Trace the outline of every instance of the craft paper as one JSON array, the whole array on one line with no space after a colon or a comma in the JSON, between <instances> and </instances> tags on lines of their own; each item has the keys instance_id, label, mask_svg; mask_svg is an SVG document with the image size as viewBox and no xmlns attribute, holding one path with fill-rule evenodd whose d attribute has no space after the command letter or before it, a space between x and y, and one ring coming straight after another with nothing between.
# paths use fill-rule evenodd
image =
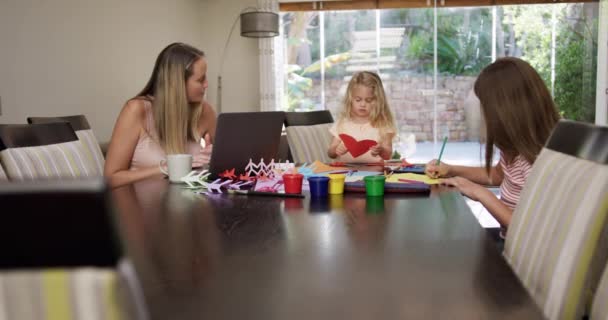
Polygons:
<instances>
[{"instance_id":1,"label":"craft paper","mask_svg":"<svg viewBox=\"0 0 608 320\"><path fill-rule=\"evenodd\" d=\"M343 142L345 146L351 155L355 158L360 156L364 154L372 147L378 144L376 141L367 139L365 140L358 141L350 135L346 134L339 134L339 136Z\"/></svg>"},{"instance_id":2,"label":"craft paper","mask_svg":"<svg viewBox=\"0 0 608 320\"><path fill-rule=\"evenodd\" d=\"M314 174L319 173L334 171L348 171L351 169L347 167L338 167L330 166L324 163L317 160L311 166L313 169Z\"/></svg>"},{"instance_id":3,"label":"craft paper","mask_svg":"<svg viewBox=\"0 0 608 320\"><path fill-rule=\"evenodd\" d=\"M406 173L395 173L397 174L393 174L385 181L387 182L400 183L406 183L398 180L400 179L410 180L429 184L439 184L439 179L433 179L427 176L422 174Z\"/></svg>"}]
</instances>

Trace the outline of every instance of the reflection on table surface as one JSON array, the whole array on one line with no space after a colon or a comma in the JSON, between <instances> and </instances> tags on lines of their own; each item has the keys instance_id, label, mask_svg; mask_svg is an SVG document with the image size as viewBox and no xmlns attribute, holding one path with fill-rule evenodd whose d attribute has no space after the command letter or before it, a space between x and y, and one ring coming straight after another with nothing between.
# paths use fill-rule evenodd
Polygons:
<instances>
[{"instance_id":1,"label":"reflection on table surface","mask_svg":"<svg viewBox=\"0 0 608 320\"><path fill-rule=\"evenodd\" d=\"M155 319L247 318L264 319L344 318L355 319L384 318L473 318L512 319L542 318L541 314L506 263L495 245L478 225L460 194L435 186L430 194L389 195L371 198L361 194L349 194L319 198L288 198L230 195L198 195L180 185L174 185L162 180L149 180L114 190L113 195L117 203L119 221L128 252L141 279L151 315Z\"/></svg>"}]
</instances>

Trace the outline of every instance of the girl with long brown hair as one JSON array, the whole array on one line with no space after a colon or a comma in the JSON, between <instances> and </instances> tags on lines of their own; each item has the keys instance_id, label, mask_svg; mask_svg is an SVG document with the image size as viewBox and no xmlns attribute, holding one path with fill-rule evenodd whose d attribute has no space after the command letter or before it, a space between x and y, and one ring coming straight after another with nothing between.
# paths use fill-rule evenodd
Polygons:
<instances>
[{"instance_id":1,"label":"girl with long brown hair","mask_svg":"<svg viewBox=\"0 0 608 320\"><path fill-rule=\"evenodd\" d=\"M436 159L426 164L426 174L434 178L444 178L441 183L458 188L463 194L472 199L481 202L484 206L505 229L510 223L513 210L519 200L520 193L533 164L560 117L547 87L533 67L523 60L513 57L499 58L481 72L474 85L474 91L480 101L481 112L485 121L485 167L469 167L444 164L436 165ZM500 186L500 200L484 186ZM500 149L500 159L497 165L493 165L494 147Z\"/></svg>"}]
</instances>

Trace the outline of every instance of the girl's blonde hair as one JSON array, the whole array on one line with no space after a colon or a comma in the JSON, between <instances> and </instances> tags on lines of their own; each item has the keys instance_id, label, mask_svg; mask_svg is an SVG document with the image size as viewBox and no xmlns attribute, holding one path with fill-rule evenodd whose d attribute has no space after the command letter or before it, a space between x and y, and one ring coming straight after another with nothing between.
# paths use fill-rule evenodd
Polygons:
<instances>
[{"instance_id":1,"label":"girl's blonde hair","mask_svg":"<svg viewBox=\"0 0 608 320\"><path fill-rule=\"evenodd\" d=\"M379 128L381 135L392 132L392 133L396 133L396 128L393 116L386 97L381 78L376 73L368 71L363 71L354 74L351 79L347 87L346 94L344 100L344 105L343 110L340 115L340 119L350 119L351 115L353 98L352 93L355 87L359 85L371 88L375 98L372 109L370 113L370 122L373 128Z\"/></svg>"},{"instance_id":2,"label":"girl's blonde hair","mask_svg":"<svg viewBox=\"0 0 608 320\"><path fill-rule=\"evenodd\" d=\"M506 161L512 161L516 156L520 155L532 164L544 145L560 117L552 98L545 84L533 67L523 60L512 57L506 57L497 60L482 70L474 85L474 91L479 99L483 116L485 121L486 141L486 169L489 173L492 165L494 146L498 147L507 157Z\"/></svg>"},{"instance_id":3,"label":"girl's blonde hair","mask_svg":"<svg viewBox=\"0 0 608 320\"><path fill-rule=\"evenodd\" d=\"M204 57L204 52L186 44L180 43L173 43L163 49L157 58L151 77L147 84L138 96L143 97L153 97L152 101L155 125L158 135L159 142L167 154L186 153L186 141L199 142L201 138L198 128L199 119L202 112L202 103L192 104L188 102L186 87L187 80L193 73L192 68L194 63Z\"/></svg>"}]
</instances>

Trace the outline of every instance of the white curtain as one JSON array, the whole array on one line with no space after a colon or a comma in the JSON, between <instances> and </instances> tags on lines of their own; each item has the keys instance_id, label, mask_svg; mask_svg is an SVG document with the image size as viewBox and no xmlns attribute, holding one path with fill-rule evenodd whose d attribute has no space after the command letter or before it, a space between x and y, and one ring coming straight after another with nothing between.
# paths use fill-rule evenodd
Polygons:
<instances>
[{"instance_id":1,"label":"white curtain","mask_svg":"<svg viewBox=\"0 0 608 320\"><path fill-rule=\"evenodd\" d=\"M270 38L260 38L259 43L260 87L260 103L261 111L271 111L280 110L283 90L283 70L281 38L281 36ZM279 5L278 0L258 0L258 10L269 11L279 13Z\"/></svg>"}]
</instances>

